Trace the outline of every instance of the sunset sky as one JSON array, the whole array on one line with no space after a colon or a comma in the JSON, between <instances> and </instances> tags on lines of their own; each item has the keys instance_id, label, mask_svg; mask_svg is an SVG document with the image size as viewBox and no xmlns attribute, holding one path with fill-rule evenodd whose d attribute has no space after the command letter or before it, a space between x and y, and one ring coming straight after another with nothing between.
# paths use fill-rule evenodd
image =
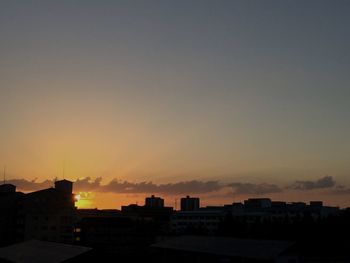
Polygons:
<instances>
[{"instance_id":1,"label":"sunset sky","mask_svg":"<svg viewBox=\"0 0 350 263\"><path fill-rule=\"evenodd\" d=\"M175 199L188 194L202 197L203 205L229 203L249 197L271 197L278 200L295 201L323 200L330 205L350 206L350 1L297 1L249 1L162 0L156 1L32 1L28 0L18 1L0 1L0 166L6 166L7 181L17 185L19 191L31 191L51 186L54 178L66 178L76 182L75 191L83 196L80 207L118 208L122 205L133 203L143 204L144 197L151 194L164 196L167 205L174 205Z\"/></svg>"}]
</instances>

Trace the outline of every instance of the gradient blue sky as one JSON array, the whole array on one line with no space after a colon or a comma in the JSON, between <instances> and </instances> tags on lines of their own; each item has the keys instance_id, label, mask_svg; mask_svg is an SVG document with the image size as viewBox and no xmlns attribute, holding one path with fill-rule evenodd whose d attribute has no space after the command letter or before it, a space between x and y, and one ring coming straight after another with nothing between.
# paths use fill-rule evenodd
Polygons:
<instances>
[{"instance_id":1,"label":"gradient blue sky","mask_svg":"<svg viewBox=\"0 0 350 263\"><path fill-rule=\"evenodd\" d=\"M42 180L60 176L64 162L67 178L89 177L101 176L107 181L117 178L136 181L149 180L161 183L192 179L203 180L213 179L284 183L295 180L312 180L329 174L343 184L349 184L350 128L349 118L350 108L350 1L344 1L163 1L0 1L0 163L5 163L10 177Z\"/></svg>"}]
</instances>

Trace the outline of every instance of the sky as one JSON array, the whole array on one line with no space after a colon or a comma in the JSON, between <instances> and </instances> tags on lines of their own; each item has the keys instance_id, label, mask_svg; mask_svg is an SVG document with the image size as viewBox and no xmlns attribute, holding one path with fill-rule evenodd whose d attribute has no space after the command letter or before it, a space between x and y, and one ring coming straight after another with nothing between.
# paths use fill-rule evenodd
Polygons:
<instances>
[{"instance_id":1,"label":"sky","mask_svg":"<svg viewBox=\"0 0 350 263\"><path fill-rule=\"evenodd\" d=\"M322 200L331 205L350 206L350 139L349 105L350 93L350 1L300 1L259 0L225 1L186 0L114 1L15 1L5 0L0 2L0 165L6 166L6 177L9 182L16 182L19 190L30 191L51 185L54 178L76 181L75 191L86 197L86 206L105 208L119 207L132 202L142 203L145 196L154 193L165 197L167 205L173 205L175 199L187 194L203 196L203 204L223 204L254 196L270 196L276 199L293 200Z\"/></svg>"}]
</instances>

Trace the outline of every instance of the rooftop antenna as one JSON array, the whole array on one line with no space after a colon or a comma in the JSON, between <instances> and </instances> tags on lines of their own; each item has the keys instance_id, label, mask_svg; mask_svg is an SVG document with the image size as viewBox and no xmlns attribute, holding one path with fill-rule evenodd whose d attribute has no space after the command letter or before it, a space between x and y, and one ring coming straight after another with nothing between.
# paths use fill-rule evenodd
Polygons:
<instances>
[{"instance_id":1,"label":"rooftop antenna","mask_svg":"<svg viewBox=\"0 0 350 263\"><path fill-rule=\"evenodd\" d=\"M4 166L3 171L3 184L7 183L6 182L6 166Z\"/></svg>"},{"instance_id":2,"label":"rooftop antenna","mask_svg":"<svg viewBox=\"0 0 350 263\"><path fill-rule=\"evenodd\" d=\"M62 171L63 181L65 178L65 159L63 162L63 166Z\"/></svg>"}]
</instances>

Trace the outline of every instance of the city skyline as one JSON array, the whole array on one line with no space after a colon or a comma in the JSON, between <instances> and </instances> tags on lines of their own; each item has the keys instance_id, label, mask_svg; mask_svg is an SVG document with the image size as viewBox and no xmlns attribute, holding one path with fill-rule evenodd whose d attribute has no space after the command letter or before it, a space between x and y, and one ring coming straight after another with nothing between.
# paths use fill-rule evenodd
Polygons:
<instances>
[{"instance_id":1,"label":"city skyline","mask_svg":"<svg viewBox=\"0 0 350 263\"><path fill-rule=\"evenodd\" d=\"M235 262L239 261L270 262L290 261L299 262L308 262L312 259L321 259L326 262L346 262L349 258L346 242L348 240L350 208L342 209L338 207L324 205L323 201L299 202L284 202L272 200L268 198L249 198L243 201L221 206L203 206L199 197L187 196L180 199L180 207L175 208L166 206L163 198L153 195L146 197L143 205L133 204L125 205L119 209L80 209L76 207L77 195L73 194L74 183L68 180L54 180L54 187L27 193L18 192L13 184L0 184L1 209L8 212L1 213L0 238L0 259L7 261L32 261L33 255L40 256L42 262L52 261L63 262L67 259L71 262L102 261L110 259L112 255L120 259L137 259L152 262L176 262L180 260L206 262ZM298 183L298 187L316 187L333 179L326 177L316 183L308 182ZM170 187L164 185L158 187Z\"/></svg>"},{"instance_id":2,"label":"city skyline","mask_svg":"<svg viewBox=\"0 0 350 263\"><path fill-rule=\"evenodd\" d=\"M4 176L1 193L6 194L18 194L18 196L35 194L53 190L63 191L67 191L71 193L77 209L104 209L118 211L116 208L123 210L123 207L132 207L136 206L153 207L166 207L174 209L175 212L180 208L181 211L193 211L201 209L211 209L217 207L245 205L248 201L268 202L277 206L286 205L299 205L324 206L334 209L349 209L349 207L332 206L325 204L323 200L301 200L300 197L296 200L272 200L271 195L282 192L283 188L279 188L275 185L263 184L258 185L250 184L233 183L225 185L213 181L209 182L203 182L193 181L170 184L157 185L150 182L134 183L117 181L113 181L106 185L102 185L98 179L93 182L88 179L78 180L74 182L64 179L60 179L56 178L52 181L48 181L40 183L33 187L34 181L30 182L23 180L13 180L8 182ZM104 208L93 207L88 195L92 192L81 192L87 184L91 184L89 190L93 191L100 192L99 188L108 192L112 184L112 190L115 189L115 184L119 185L118 193L122 193L126 194L135 193L143 197L143 203L136 202L127 204L125 202L118 207L102 207ZM213 191L228 187L235 188L237 196L247 196L243 199L237 199L225 204L220 204L216 203L210 204L206 203L201 200L201 196ZM303 190L330 188L335 185L332 177L327 176L315 182L307 181L298 181L286 187L284 189ZM166 198L172 197L172 194L176 196L172 205ZM17 190L18 185L27 191L23 192ZM146 195L149 193L158 193L159 195L152 194ZM344 189L341 187L337 187L338 189ZM75 193L72 189L76 189Z\"/></svg>"},{"instance_id":3,"label":"city skyline","mask_svg":"<svg viewBox=\"0 0 350 263\"><path fill-rule=\"evenodd\" d=\"M106 184L102 183L102 178L82 178L74 181L74 192L76 196L76 204L78 208L120 209L124 204L142 204L146 196L157 194L164 198L167 206L176 208L178 201L185 196L196 196L202 199L203 206L230 204L236 202L241 202L248 198L271 198L275 200L292 203L293 202L301 202L322 201L327 205L348 208L348 202L342 198L349 194L349 189L342 185L340 185L329 175L314 181L296 181L287 185L280 185L265 183L243 183L239 182L223 183L219 181L198 181L196 180L162 184L156 184L152 182L132 182L117 180L115 179ZM46 180L42 182L30 181L23 179L6 180L4 177L3 184L11 184L16 186L17 190L28 193L54 187L56 181L63 179Z\"/></svg>"},{"instance_id":4,"label":"city skyline","mask_svg":"<svg viewBox=\"0 0 350 263\"><path fill-rule=\"evenodd\" d=\"M0 5L0 167L6 166L6 181L17 185L18 189L26 192L51 186L55 178L72 180L85 198L87 207L114 208L126 203L142 202L144 197L151 194L165 194L169 206L180 195L202 195L205 204L220 204L242 200L249 196L271 196L275 199L298 201L322 200L331 205L350 206L350 163L349 83L350 55L348 51L349 43L350 5L348 1L220 1L153 1L134 3L127 1L58 1L3 1Z\"/></svg>"}]
</instances>

